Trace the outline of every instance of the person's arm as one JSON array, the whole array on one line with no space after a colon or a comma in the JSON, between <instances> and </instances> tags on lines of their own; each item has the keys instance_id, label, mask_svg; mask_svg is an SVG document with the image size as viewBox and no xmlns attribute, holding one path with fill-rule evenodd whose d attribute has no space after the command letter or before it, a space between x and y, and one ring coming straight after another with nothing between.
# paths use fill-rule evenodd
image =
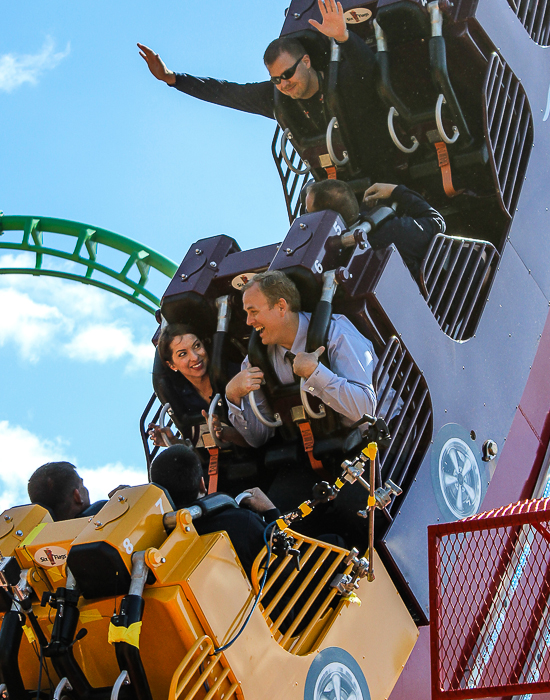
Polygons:
<instances>
[{"instance_id":1,"label":"person's arm","mask_svg":"<svg viewBox=\"0 0 550 700\"><path fill-rule=\"evenodd\" d=\"M333 38L340 43L346 42L350 36L346 26L343 9L341 3L334 0L318 0L318 7L321 14L322 23L311 19L308 22L321 33L330 38Z\"/></svg>"},{"instance_id":2,"label":"person's arm","mask_svg":"<svg viewBox=\"0 0 550 700\"><path fill-rule=\"evenodd\" d=\"M376 64L375 55L363 40L353 32L348 31L341 3L334 0L318 0L318 6L321 14L322 24L314 20L309 20L310 24L321 33L330 38L334 38L342 47L342 58L346 60L347 68L341 74L341 78L347 83L348 79L355 82L350 85L351 89L357 89L357 81L369 81L373 76Z\"/></svg>"},{"instance_id":3,"label":"person's arm","mask_svg":"<svg viewBox=\"0 0 550 700\"><path fill-rule=\"evenodd\" d=\"M446 229L446 225L443 216L428 203L421 195L414 191L409 189L403 185L399 185L394 190L392 194L391 199L397 203L397 215L402 216L411 217L415 219L424 218L432 219L434 226L434 233L444 233Z\"/></svg>"},{"instance_id":4,"label":"person's arm","mask_svg":"<svg viewBox=\"0 0 550 700\"><path fill-rule=\"evenodd\" d=\"M160 56L146 46L138 43L140 54L147 64L151 73L159 80L180 91L201 100L274 119L273 106L273 94L274 86L268 81L244 84L234 83L207 77L197 77L184 73L177 73L167 68Z\"/></svg>"},{"instance_id":5,"label":"person's arm","mask_svg":"<svg viewBox=\"0 0 550 700\"><path fill-rule=\"evenodd\" d=\"M249 497L244 497L241 502L241 506L249 509L262 516L265 522L270 523L279 518L281 514L279 510L263 491L258 487L254 487L247 490L250 495Z\"/></svg>"},{"instance_id":6,"label":"person's arm","mask_svg":"<svg viewBox=\"0 0 550 700\"><path fill-rule=\"evenodd\" d=\"M163 438L163 434L168 440L172 445L184 442L186 441L178 439L168 427L161 428L159 425L150 423L148 427L148 435L155 446L163 447L167 446Z\"/></svg>"},{"instance_id":7,"label":"person's arm","mask_svg":"<svg viewBox=\"0 0 550 700\"><path fill-rule=\"evenodd\" d=\"M274 119L273 104L273 85L268 81L263 82L242 84L206 77L197 77L184 73L176 73L173 87L195 98L215 104L250 113Z\"/></svg>"},{"instance_id":8,"label":"person's arm","mask_svg":"<svg viewBox=\"0 0 550 700\"><path fill-rule=\"evenodd\" d=\"M260 389L263 373L257 368L250 367L246 357L242 365L242 370L229 381L226 387L226 397L228 409L228 417L234 427L244 438L251 447L258 447L264 444L274 433L274 429L267 427L257 419L251 408L248 396L249 391L255 391L255 397L258 408L263 415L271 419L271 413L264 395Z\"/></svg>"},{"instance_id":9,"label":"person's arm","mask_svg":"<svg viewBox=\"0 0 550 700\"><path fill-rule=\"evenodd\" d=\"M224 425L216 414L213 415L213 429L217 439L224 442L228 442L245 447L249 445L246 441L234 427L230 426ZM208 413L203 409L202 415L208 425Z\"/></svg>"},{"instance_id":10,"label":"person's arm","mask_svg":"<svg viewBox=\"0 0 550 700\"><path fill-rule=\"evenodd\" d=\"M398 216L385 222L379 227L368 235L369 242L375 250L385 248L394 243L405 261L415 260L419 263L423 258L431 241L436 234L445 232L446 226L443 216L426 202L419 194L401 185L397 186L383 183L376 183L366 191L363 200L364 206L368 208L382 200L397 204L396 212Z\"/></svg>"},{"instance_id":11,"label":"person's arm","mask_svg":"<svg viewBox=\"0 0 550 700\"><path fill-rule=\"evenodd\" d=\"M374 415L376 410L376 397L373 385L374 355L370 341L360 336L348 332L338 324L332 330L329 346L329 360L332 370L319 363L307 378L305 384L307 393L319 398L328 406L352 422L359 420L365 414ZM297 353L294 363L294 371L305 376L311 368L311 364L303 369L302 360L311 363L316 353ZM334 319L331 325L337 323Z\"/></svg>"},{"instance_id":12,"label":"person's arm","mask_svg":"<svg viewBox=\"0 0 550 700\"><path fill-rule=\"evenodd\" d=\"M155 78L172 86L176 83L176 79L175 73L169 69L167 67L158 54L157 54L148 47L139 43L137 45L140 50L139 54L146 62L150 71Z\"/></svg>"}]
</instances>

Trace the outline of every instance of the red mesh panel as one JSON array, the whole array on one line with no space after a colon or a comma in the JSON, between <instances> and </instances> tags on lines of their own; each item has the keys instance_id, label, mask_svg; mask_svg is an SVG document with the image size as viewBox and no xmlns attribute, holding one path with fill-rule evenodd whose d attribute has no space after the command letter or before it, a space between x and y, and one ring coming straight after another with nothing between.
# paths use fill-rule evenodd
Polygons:
<instances>
[{"instance_id":1,"label":"red mesh panel","mask_svg":"<svg viewBox=\"0 0 550 700\"><path fill-rule=\"evenodd\" d=\"M432 693L434 699L499 697L523 693L537 693L550 691L550 498L514 504L460 521L431 527L428 533L429 545Z\"/></svg>"}]
</instances>

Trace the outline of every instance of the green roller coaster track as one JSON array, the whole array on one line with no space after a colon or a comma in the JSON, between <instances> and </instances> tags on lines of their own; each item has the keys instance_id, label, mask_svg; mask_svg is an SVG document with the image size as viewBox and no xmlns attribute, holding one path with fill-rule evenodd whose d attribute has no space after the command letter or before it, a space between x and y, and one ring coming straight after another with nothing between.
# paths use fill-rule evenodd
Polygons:
<instances>
[{"instance_id":1,"label":"green roller coaster track","mask_svg":"<svg viewBox=\"0 0 550 700\"><path fill-rule=\"evenodd\" d=\"M177 269L176 263L138 242L107 230L61 219L26 216L5 216L0 213L0 250L22 251L34 254L34 264L22 267L2 267L0 258L0 274L20 274L43 275L67 279L95 286L120 296L154 314L161 301L146 288L151 268L172 279ZM54 233L68 238L57 239L58 244L67 243L67 250L44 246L45 233L47 238ZM83 267L77 271L58 269L49 267L55 259L77 264ZM118 270L106 263L110 252L114 250L123 254L122 264ZM20 240L10 242L2 237L9 231L21 232ZM139 280L135 281L130 278L131 273ZM54 243L57 236L50 237ZM110 279L99 279L100 275ZM76 239L73 246L72 238Z\"/></svg>"}]
</instances>

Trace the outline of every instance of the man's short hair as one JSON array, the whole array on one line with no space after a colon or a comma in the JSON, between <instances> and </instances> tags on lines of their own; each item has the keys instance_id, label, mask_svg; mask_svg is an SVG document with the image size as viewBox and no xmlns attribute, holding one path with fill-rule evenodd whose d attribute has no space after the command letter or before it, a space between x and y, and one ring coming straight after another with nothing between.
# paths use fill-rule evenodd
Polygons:
<instances>
[{"instance_id":1,"label":"man's short hair","mask_svg":"<svg viewBox=\"0 0 550 700\"><path fill-rule=\"evenodd\" d=\"M359 215L359 207L356 196L350 186L345 181L328 179L319 182L315 182L307 188L306 199L310 194L313 198L312 207L307 209L310 213L329 209L335 211L341 215L348 227L354 224Z\"/></svg>"},{"instance_id":2,"label":"man's short hair","mask_svg":"<svg viewBox=\"0 0 550 700\"><path fill-rule=\"evenodd\" d=\"M152 462L150 475L151 481L165 488L170 495L177 509L185 507L198 498L200 488L200 482L203 475L200 461L196 453L190 448L184 445L173 445L160 453Z\"/></svg>"},{"instance_id":3,"label":"man's short hair","mask_svg":"<svg viewBox=\"0 0 550 700\"><path fill-rule=\"evenodd\" d=\"M28 482L28 492L31 502L45 506L51 510L55 520L61 520L66 519L68 509L74 490L79 488L82 481L73 464L63 461L47 463L38 468L31 476Z\"/></svg>"},{"instance_id":4,"label":"man's short hair","mask_svg":"<svg viewBox=\"0 0 550 700\"><path fill-rule=\"evenodd\" d=\"M287 53L296 61L301 57L307 54L307 52L302 44L297 39L281 37L271 42L265 50L263 59L266 66L272 65L279 57L282 53Z\"/></svg>"},{"instance_id":5,"label":"man's short hair","mask_svg":"<svg viewBox=\"0 0 550 700\"><path fill-rule=\"evenodd\" d=\"M301 300L299 291L294 282L283 272L278 270L274 270L257 274L248 282L242 288L242 293L257 283L262 292L265 296L271 308L282 298L287 301L290 311L298 313L301 309Z\"/></svg>"}]
</instances>

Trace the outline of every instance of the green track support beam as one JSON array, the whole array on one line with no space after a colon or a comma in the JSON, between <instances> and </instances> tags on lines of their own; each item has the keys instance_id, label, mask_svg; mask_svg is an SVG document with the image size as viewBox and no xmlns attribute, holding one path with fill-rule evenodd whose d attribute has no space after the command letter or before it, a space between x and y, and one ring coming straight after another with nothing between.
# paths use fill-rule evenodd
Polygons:
<instances>
[{"instance_id":1,"label":"green track support beam","mask_svg":"<svg viewBox=\"0 0 550 700\"><path fill-rule=\"evenodd\" d=\"M154 314L161 301L146 288L151 267L171 279L177 270L176 263L153 250L133 240L109 231L66 220L25 216L4 216L0 213L0 250L34 253L34 265L27 267L0 267L0 274L21 274L44 275L77 281L95 286L120 296ZM66 250L44 245L44 238L48 233L60 235L68 239L59 239L59 243L74 238L76 243L65 246ZM43 265L46 255L49 265L56 260L77 263L79 268L76 272L64 270L61 263L58 268ZM109 252L113 250L123 254L121 266L117 269L108 262ZM20 241L3 240L2 235L9 231L21 232ZM137 282L130 278L131 273L140 278ZM99 274L108 279L98 279Z\"/></svg>"}]
</instances>

